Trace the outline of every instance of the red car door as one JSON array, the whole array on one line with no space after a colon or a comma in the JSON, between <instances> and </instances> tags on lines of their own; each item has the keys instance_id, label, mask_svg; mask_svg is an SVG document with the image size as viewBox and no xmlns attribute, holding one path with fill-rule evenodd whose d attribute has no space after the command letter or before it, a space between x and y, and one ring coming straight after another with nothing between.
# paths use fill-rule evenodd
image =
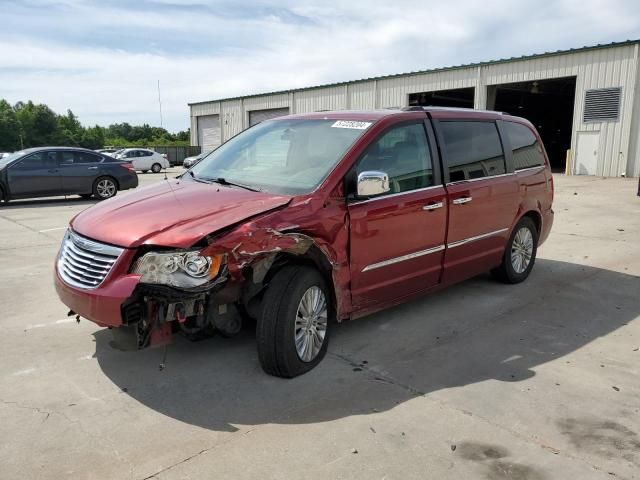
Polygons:
<instances>
[{"instance_id":1,"label":"red car door","mask_svg":"<svg viewBox=\"0 0 640 480\"><path fill-rule=\"evenodd\" d=\"M510 228L516 216L519 203L518 181L515 175L507 170L507 165L496 119L469 119L459 120L447 118L434 122L437 131L443 157L444 175L449 201L449 225L442 283L453 283L486 271L499 265L510 233Z\"/></svg>"},{"instance_id":2,"label":"red car door","mask_svg":"<svg viewBox=\"0 0 640 480\"><path fill-rule=\"evenodd\" d=\"M447 210L446 193L441 181L431 127L420 120L395 124L375 139L356 163L353 178L363 171L382 171L389 175L391 189L387 194L365 199L354 198L348 205L350 220L350 259L352 300L356 311L375 309L376 305L386 304L434 286L440 281L444 248ZM427 139L427 131L432 139L431 143Z\"/></svg>"}]
</instances>

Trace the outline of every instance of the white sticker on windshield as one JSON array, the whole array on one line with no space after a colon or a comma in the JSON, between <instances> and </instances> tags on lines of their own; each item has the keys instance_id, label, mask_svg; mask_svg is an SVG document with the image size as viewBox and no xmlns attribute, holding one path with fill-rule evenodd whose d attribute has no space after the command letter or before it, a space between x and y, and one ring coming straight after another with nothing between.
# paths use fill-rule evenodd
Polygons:
<instances>
[{"instance_id":1,"label":"white sticker on windshield","mask_svg":"<svg viewBox=\"0 0 640 480\"><path fill-rule=\"evenodd\" d=\"M331 126L334 128L343 128L366 130L373 122L351 121L338 120Z\"/></svg>"}]
</instances>

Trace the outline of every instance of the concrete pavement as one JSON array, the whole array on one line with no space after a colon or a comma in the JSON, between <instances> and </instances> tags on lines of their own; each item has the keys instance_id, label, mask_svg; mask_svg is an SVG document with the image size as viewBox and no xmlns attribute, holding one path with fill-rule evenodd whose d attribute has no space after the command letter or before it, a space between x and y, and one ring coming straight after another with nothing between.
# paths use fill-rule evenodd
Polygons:
<instances>
[{"instance_id":1,"label":"concrete pavement","mask_svg":"<svg viewBox=\"0 0 640 480\"><path fill-rule=\"evenodd\" d=\"M271 377L260 370L251 329L232 341L219 338L193 343L180 338L167 350L166 369L159 371L163 349L124 353L112 347L110 332L83 320L79 325L66 317L66 310L54 293L51 277L54 259L68 219L92 203L78 199L16 202L0 208L0 300L4 341L0 353L0 478L91 479L312 478L557 479L638 478L640 467L640 199L635 194L638 180L556 176L555 226L547 243L540 248L533 274L523 285L505 286L484 275L436 294L335 328L326 360L310 373L290 381ZM162 180L162 175L141 175L141 184Z\"/></svg>"}]
</instances>

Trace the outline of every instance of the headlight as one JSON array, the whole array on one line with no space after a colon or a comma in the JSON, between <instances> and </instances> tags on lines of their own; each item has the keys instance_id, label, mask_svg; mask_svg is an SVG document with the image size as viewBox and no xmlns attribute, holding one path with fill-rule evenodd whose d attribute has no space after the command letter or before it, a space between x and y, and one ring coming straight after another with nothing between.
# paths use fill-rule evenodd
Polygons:
<instances>
[{"instance_id":1,"label":"headlight","mask_svg":"<svg viewBox=\"0 0 640 480\"><path fill-rule=\"evenodd\" d=\"M223 262L223 255L207 256L201 255L199 251L187 251L185 252L170 252L166 253L152 252L146 254L136 261L132 270L134 274L141 275L141 282L146 283L160 284L186 288L201 286L214 279L218 274Z\"/></svg>"}]
</instances>

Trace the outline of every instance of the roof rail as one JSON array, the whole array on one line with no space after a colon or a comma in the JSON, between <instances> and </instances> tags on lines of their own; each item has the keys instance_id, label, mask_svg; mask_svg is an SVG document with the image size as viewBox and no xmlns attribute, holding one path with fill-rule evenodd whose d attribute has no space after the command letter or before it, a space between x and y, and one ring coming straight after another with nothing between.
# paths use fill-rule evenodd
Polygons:
<instances>
[{"instance_id":1,"label":"roof rail","mask_svg":"<svg viewBox=\"0 0 640 480\"><path fill-rule=\"evenodd\" d=\"M408 106L401 109L403 111L441 111L466 112L470 111L479 112L494 113L502 115L508 115L508 113L500 111L489 110L483 109L465 108L461 107L452 107L430 106Z\"/></svg>"}]
</instances>

